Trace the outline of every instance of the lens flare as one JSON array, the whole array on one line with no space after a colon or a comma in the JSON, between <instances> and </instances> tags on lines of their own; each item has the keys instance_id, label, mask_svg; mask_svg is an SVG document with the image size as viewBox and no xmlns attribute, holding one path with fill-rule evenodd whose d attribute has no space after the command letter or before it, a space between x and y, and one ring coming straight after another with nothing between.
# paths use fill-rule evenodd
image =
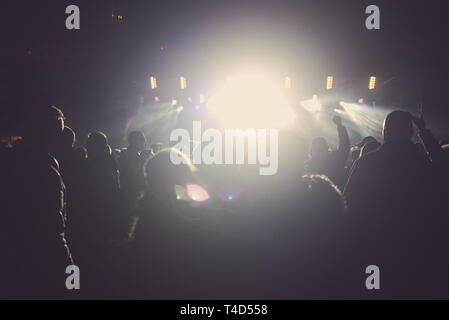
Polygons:
<instances>
[{"instance_id":1,"label":"lens flare","mask_svg":"<svg viewBox=\"0 0 449 320\"><path fill-rule=\"evenodd\" d=\"M199 202L205 202L209 200L210 199L210 195L209 194L202 186L194 184L189 184L186 186L186 190L189 197L192 201Z\"/></svg>"},{"instance_id":2,"label":"lens flare","mask_svg":"<svg viewBox=\"0 0 449 320\"><path fill-rule=\"evenodd\" d=\"M175 185L175 192L177 200L189 201L190 199L190 198L186 190L186 188L180 185Z\"/></svg>"}]
</instances>

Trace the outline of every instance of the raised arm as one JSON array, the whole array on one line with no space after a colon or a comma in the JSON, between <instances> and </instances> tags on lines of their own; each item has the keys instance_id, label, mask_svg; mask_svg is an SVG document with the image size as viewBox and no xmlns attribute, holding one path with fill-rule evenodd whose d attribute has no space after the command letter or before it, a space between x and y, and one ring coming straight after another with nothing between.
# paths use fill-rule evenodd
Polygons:
<instances>
[{"instance_id":1,"label":"raised arm","mask_svg":"<svg viewBox=\"0 0 449 320\"><path fill-rule=\"evenodd\" d=\"M425 123L424 118L422 115L419 117L413 117L413 121L415 125L419 131L418 132L419 136L422 141L430 159L435 165L442 165L444 156L443 150L439 144L437 140L429 129L427 129Z\"/></svg>"},{"instance_id":2,"label":"raised arm","mask_svg":"<svg viewBox=\"0 0 449 320\"><path fill-rule=\"evenodd\" d=\"M339 140L339 144L338 149L334 152L335 156L338 160L341 167L344 167L350 153L350 142L348 133L347 128L343 126L342 121L342 120L339 116L335 116L332 121L336 124L338 133Z\"/></svg>"}]
</instances>

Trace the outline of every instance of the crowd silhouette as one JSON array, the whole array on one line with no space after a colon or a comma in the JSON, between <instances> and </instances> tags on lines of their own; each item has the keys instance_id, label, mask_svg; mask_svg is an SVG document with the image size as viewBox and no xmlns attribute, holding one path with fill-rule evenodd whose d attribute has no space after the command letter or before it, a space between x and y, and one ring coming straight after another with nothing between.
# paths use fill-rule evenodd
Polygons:
<instances>
[{"instance_id":1,"label":"crowd silhouette","mask_svg":"<svg viewBox=\"0 0 449 320\"><path fill-rule=\"evenodd\" d=\"M280 136L280 174L265 178L242 166L233 166L230 174L241 193L220 201L207 173L186 159L186 164L175 166L170 160L170 152L180 152L153 142L140 131L129 132L127 149L113 149L102 131L89 133L85 148L75 148L76 133L66 125L63 112L54 106L34 112L25 121L23 139L0 149L1 191L1 227L0 298L115 299L301 299L449 298L447 275L448 214L449 144L437 141L422 119L403 111L393 111L385 119L382 143L368 136L352 148L347 129L341 117L333 117L340 145L331 151L327 141L320 137L310 142L310 148L300 147L294 136ZM76 264L81 270L81 291L70 291L65 288L66 266ZM365 286L366 266L377 265L381 271L381 290L369 291ZM193 201L208 192L209 202ZM412 139L416 132L421 142L415 144Z\"/></svg>"}]
</instances>

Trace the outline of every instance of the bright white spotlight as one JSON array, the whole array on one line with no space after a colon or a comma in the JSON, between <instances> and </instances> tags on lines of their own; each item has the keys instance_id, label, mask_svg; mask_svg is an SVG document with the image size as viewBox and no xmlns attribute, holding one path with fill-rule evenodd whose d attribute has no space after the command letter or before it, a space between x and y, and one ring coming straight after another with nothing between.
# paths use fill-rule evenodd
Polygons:
<instances>
[{"instance_id":1,"label":"bright white spotlight","mask_svg":"<svg viewBox=\"0 0 449 320\"><path fill-rule=\"evenodd\" d=\"M318 112L322 110L322 106L318 99L318 97L317 95L313 95L312 99L308 100L301 101L300 104L304 109L312 113L314 113Z\"/></svg>"},{"instance_id":2,"label":"bright white spotlight","mask_svg":"<svg viewBox=\"0 0 449 320\"><path fill-rule=\"evenodd\" d=\"M283 94L281 88L277 86L266 77L255 74L247 74L239 76L230 77L224 86L213 96L209 100L207 104L210 114L216 117L226 128L281 128L290 125L295 120L295 114Z\"/></svg>"},{"instance_id":3,"label":"bright white spotlight","mask_svg":"<svg viewBox=\"0 0 449 320\"><path fill-rule=\"evenodd\" d=\"M184 109L184 107L182 106L180 106L175 110L179 113L181 113Z\"/></svg>"}]
</instances>

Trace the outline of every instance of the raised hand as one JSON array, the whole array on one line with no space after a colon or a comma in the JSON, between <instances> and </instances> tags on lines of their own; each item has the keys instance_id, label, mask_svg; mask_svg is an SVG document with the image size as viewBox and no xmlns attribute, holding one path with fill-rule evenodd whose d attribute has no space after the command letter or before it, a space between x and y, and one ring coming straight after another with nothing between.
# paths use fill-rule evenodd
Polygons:
<instances>
[{"instance_id":1,"label":"raised hand","mask_svg":"<svg viewBox=\"0 0 449 320\"><path fill-rule=\"evenodd\" d=\"M333 119L333 121L336 125L338 127L342 126L342 121L341 117L337 116L334 116Z\"/></svg>"}]
</instances>

